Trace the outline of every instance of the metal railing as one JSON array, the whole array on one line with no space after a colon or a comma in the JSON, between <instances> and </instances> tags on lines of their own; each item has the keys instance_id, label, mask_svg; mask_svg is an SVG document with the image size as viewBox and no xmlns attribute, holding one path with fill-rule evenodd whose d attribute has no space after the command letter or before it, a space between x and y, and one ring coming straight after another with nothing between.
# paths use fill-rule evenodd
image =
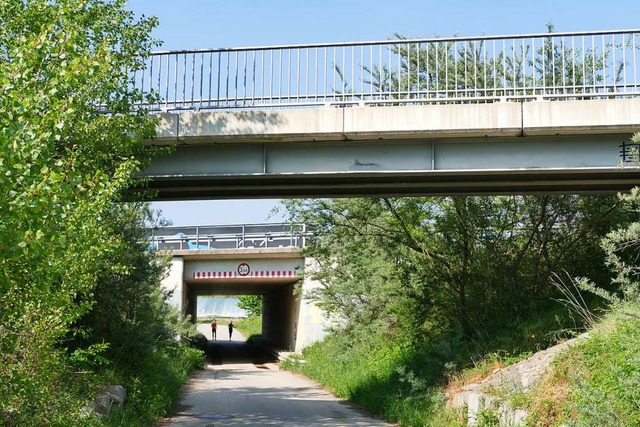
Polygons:
<instances>
[{"instance_id":1,"label":"metal railing","mask_svg":"<svg viewBox=\"0 0 640 427\"><path fill-rule=\"evenodd\" d=\"M392 40L372 42L318 44L225 49L170 51L153 53L147 60L145 69L134 75L136 87L159 96L158 103L146 106L153 111L166 111L188 109L205 109L229 111L247 109L269 109L334 105L370 105L463 102L492 102L500 100L544 98L549 99L607 97L628 97L640 95L640 51L640 30L568 33L548 33L528 35Z\"/></svg>"},{"instance_id":2,"label":"metal railing","mask_svg":"<svg viewBox=\"0 0 640 427\"><path fill-rule=\"evenodd\" d=\"M159 228L151 230L151 239L149 248L154 250L221 249L262 248L306 247L313 234L312 228L306 224L278 224L209 225L199 226L175 226Z\"/></svg>"}]
</instances>

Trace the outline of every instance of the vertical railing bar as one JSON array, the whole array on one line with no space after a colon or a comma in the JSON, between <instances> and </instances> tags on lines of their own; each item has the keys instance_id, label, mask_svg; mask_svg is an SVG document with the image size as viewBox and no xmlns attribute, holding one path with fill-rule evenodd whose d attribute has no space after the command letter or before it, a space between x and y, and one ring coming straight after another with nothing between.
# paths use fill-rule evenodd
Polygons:
<instances>
[{"instance_id":1,"label":"vertical railing bar","mask_svg":"<svg viewBox=\"0 0 640 427\"><path fill-rule=\"evenodd\" d=\"M342 71L343 77L342 88L343 100L347 100L346 92L347 90L347 84L349 84L345 81L346 73L346 48L344 45L342 48Z\"/></svg>"},{"instance_id":2,"label":"vertical railing bar","mask_svg":"<svg viewBox=\"0 0 640 427\"><path fill-rule=\"evenodd\" d=\"M447 99L450 95L449 94L449 51L451 44L451 42L444 42L445 46L445 51L443 52L444 58L444 68L445 73L443 85L444 85L444 94Z\"/></svg>"},{"instance_id":3,"label":"vertical railing bar","mask_svg":"<svg viewBox=\"0 0 640 427\"><path fill-rule=\"evenodd\" d=\"M452 43L454 43L453 54L453 68L454 78L453 93L453 97L455 97L459 96L458 91L459 86L458 81L458 48L457 44L458 44L457 40Z\"/></svg>"},{"instance_id":4,"label":"vertical railing bar","mask_svg":"<svg viewBox=\"0 0 640 427\"><path fill-rule=\"evenodd\" d=\"M274 72L273 57L275 53L275 51L269 51L270 67L270 74L269 83L270 81L269 88L270 86L269 93L269 102L272 102L273 98L273 94L274 76Z\"/></svg>"},{"instance_id":5,"label":"vertical railing bar","mask_svg":"<svg viewBox=\"0 0 640 427\"><path fill-rule=\"evenodd\" d=\"M351 95L350 100L353 101L355 96L356 87L355 70L355 47L351 46L350 50L351 62L351 87L352 85L351 91Z\"/></svg>"},{"instance_id":6,"label":"vertical railing bar","mask_svg":"<svg viewBox=\"0 0 640 427\"><path fill-rule=\"evenodd\" d=\"M378 87L379 99L381 100L384 98L383 91L384 82L386 77L384 72L383 57L383 52L382 45L379 45L378 53L379 67L380 69L379 74L379 89ZM371 63L372 65L373 63L373 56L372 54ZM371 88L372 92L373 92L373 87Z\"/></svg>"},{"instance_id":7,"label":"vertical railing bar","mask_svg":"<svg viewBox=\"0 0 640 427\"><path fill-rule=\"evenodd\" d=\"M487 43L483 41L482 45L482 49L483 71L483 81L481 94L482 92L483 96L487 96L488 87L487 86L487 69L488 65L487 60Z\"/></svg>"},{"instance_id":8,"label":"vertical railing bar","mask_svg":"<svg viewBox=\"0 0 640 427\"><path fill-rule=\"evenodd\" d=\"M517 55L516 44L515 39L512 39L511 47L512 65L512 78L513 96L517 96Z\"/></svg>"},{"instance_id":9,"label":"vertical railing bar","mask_svg":"<svg viewBox=\"0 0 640 427\"><path fill-rule=\"evenodd\" d=\"M544 39L542 39L541 48L541 56L542 86L541 84L542 93L544 94L548 93L547 86L546 63L546 49L548 37Z\"/></svg>"},{"instance_id":10,"label":"vertical railing bar","mask_svg":"<svg viewBox=\"0 0 640 427\"><path fill-rule=\"evenodd\" d=\"M624 42L624 34L621 34L620 37L622 41L621 40L620 45L622 48L622 60L621 64L622 74L622 89L625 93L627 90L627 49Z\"/></svg>"},{"instance_id":11,"label":"vertical railing bar","mask_svg":"<svg viewBox=\"0 0 640 427\"><path fill-rule=\"evenodd\" d=\"M288 56L287 65L288 63L287 70L288 68L287 74L288 72L287 79L287 100L291 100L291 83L292 77L291 73L292 59L292 49L287 49ZM290 101L285 101L288 102Z\"/></svg>"},{"instance_id":12,"label":"vertical railing bar","mask_svg":"<svg viewBox=\"0 0 640 427\"><path fill-rule=\"evenodd\" d=\"M416 59L416 90L415 97L419 99L420 87L421 87L420 82L420 69L421 71L420 57L421 47L419 42L417 42L416 45L416 50L417 54Z\"/></svg>"},{"instance_id":13,"label":"vertical railing bar","mask_svg":"<svg viewBox=\"0 0 640 427\"><path fill-rule=\"evenodd\" d=\"M468 52L467 50L470 45L468 43L464 43L461 51L463 56L464 62L463 61L464 66L463 81L460 85L463 91L462 96L468 96L468 83L469 79L468 70L469 63Z\"/></svg>"},{"instance_id":14,"label":"vertical railing bar","mask_svg":"<svg viewBox=\"0 0 640 427\"><path fill-rule=\"evenodd\" d=\"M186 94L186 84L187 64L187 55L185 52L183 55L183 74L182 95L182 99L181 103L186 104L187 97Z\"/></svg>"},{"instance_id":15,"label":"vertical railing bar","mask_svg":"<svg viewBox=\"0 0 640 427\"><path fill-rule=\"evenodd\" d=\"M430 43L427 42L425 48L425 58L426 56L424 69L425 71L425 97L428 98L430 97L429 92L430 94L431 86L431 73L430 68L429 53Z\"/></svg>"},{"instance_id":16,"label":"vertical railing bar","mask_svg":"<svg viewBox=\"0 0 640 427\"><path fill-rule=\"evenodd\" d=\"M305 88L305 95L304 99L309 102L309 57L311 49L306 49L305 52L306 53L305 60L305 84L304 82Z\"/></svg>"},{"instance_id":17,"label":"vertical railing bar","mask_svg":"<svg viewBox=\"0 0 640 427\"><path fill-rule=\"evenodd\" d=\"M387 98L390 99L393 97L393 93L394 89L392 85L393 83L393 69L392 50L390 46L388 46L387 49L388 72L389 76L389 86L387 92Z\"/></svg>"},{"instance_id":18,"label":"vertical railing bar","mask_svg":"<svg viewBox=\"0 0 640 427\"><path fill-rule=\"evenodd\" d=\"M502 59L502 78L501 76L502 82L502 88L503 96L507 96L507 76L506 55L506 40L502 39L502 47L501 51Z\"/></svg>"},{"instance_id":19,"label":"vertical railing bar","mask_svg":"<svg viewBox=\"0 0 640 427\"><path fill-rule=\"evenodd\" d=\"M157 94L158 96L162 93L161 88L161 74L162 66L161 59L159 56L157 59L157 74Z\"/></svg>"},{"instance_id":20,"label":"vertical railing bar","mask_svg":"<svg viewBox=\"0 0 640 427\"><path fill-rule=\"evenodd\" d=\"M194 52L191 56L192 60L191 81L191 101L190 103L192 108L194 107L195 93L195 72L196 60L197 56Z\"/></svg>"},{"instance_id":21,"label":"vertical railing bar","mask_svg":"<svg viewBox=\"0 0 640 427\"><path fill-rule=\"evenodd\" d=\"M587 62L586 52L585 39L584 35L582 36L581 37L581 41L582 63L582 93L586 93L587 91L587 77L586 60Z\"/></svg>"},{"instance_id":22,"label":"vertical railing bar","mask_svg":"<svg viewBox=\"0 0 640 427\"><path fill-rule=\"evenodd\" d=\"M149 92L152 92L153 90L154 78L153 71L154 57L152 57L150 58L149 77Z\"/></svg>"},{"instance_id":23,"label":"vertical railing bar","mask_svg":"<svg viewBox=\"0 0 640 427\"><path fill-rule=\"evenodd\" d=\"M221 85L221 71L222 73L221 64L222 61L221 56L222 58L221 52L218 52L218 68L217 81L216 102L216 106L219 107L220 105Z\"/></svg>"},{"instance_id":24,"label":"vertical railing bar","mask_svg":"<svg viewBox=\"0 0 640 427\"><path fill-rule=\"evenodd\" d=\"M328 89L327 91L328 79L328 68L327 70L328 64L327 65L328 56L327 47L324 47L324 61L323 63L324 67L323 77L324 83L324 87L323 91L324 95L324 102L327 102L327 95Z\"/></svg>"},{"instance_id":25,"label":"vertical railing bar","mask_svg":"<svg viewBox=\"0 0 640 427\"><path fill-rule=\"evenodd\" d=\"M204 52L201 52L201 56L200 61L201 59L200 79L200 107L202 107L203 99L203 89L204 69Z\"/></svg>"},{"instance_id":26,"label":"vertical railing bar","mask_svg":"<svg viewBox=\"0 0 640 427\"><path fill-rule=\"evenodd\" d=\"M299 102L300 98L300 75L301 51L299 47L297 50L297 65L296 86L296 101Z\"/></svg>"},{"instance_id":27,"label":"vertical railing bar","mask_svg":"<svg viewBox=\"0 0 640 427\"><path fill-rule=\"evenodd\" d=\"M145 75L148 68L147 64L149 64L153 59L153 55L149 57L148 62L146 60L144 67L140 70L141 76L140 81L141 87L141 91L146 94L145 85ZM169 56L168 54L167 57Z\"/></svg>"},{"instance_id":28,"label":"vertical railing bar","mask_svg":"<svg viewBox=\"0 0 640 427\"><path fill-rule=\"evenodd\" d=\"M406 58L407 66L406 64L407 72L406 70L407 78L407 99L411 99L411 65L410 50L411 44L405 42L406 46Z\"/></svg>"},{"instance_id":29,"label":"vertical railing bar","mask_svg":"<svg viewBox=\"0 0 640 427\"><path fill-rule=\"evenodd\" d=\"M567 81L566 83L567 65L566 61L567 61L566 45L565 36L561 37L561 41L562 49L561 47L562 57L561 69L562 75L562 79L563 93L566 93Z\"/></svg>"},{"instance_id":30,"label":"vertical railing bar","mask_svg":"<svg viewBox=\"0 0 640 427\"><path fill-rule=\"evenodd\" d=\"M606 76L607 61L606 48L605 36L603 34L601 37L601 45L603 52L603 83L604 91L606 92L607 81Z\"/></svg>"},{"instance_id":31,"label":"vertical railing bar","mask_svg":"<svg viewBox=\"0 0 640 427\"><path fill-rule=\"evenodd\" d=\"M478 96L478 73L477 52L477 42L474 40L472 44L473 48L472 52L473 54L473 63L474 81L474 85L473 83L474 89L474 96Z\"/></svg>"},{"instance_id":32,"label":"vertical railing bar","mask_svg":"<svg viewBox=\"0 0 640 427\"><path fill-rule=\"evenodd\" d=\"M333 89L334 95L331 99L335 100L336 82L336 77L337 72L336 67L337 66L336 61L336 53L337 47L333 47L333 64L332 69L333 81Z\"/></svg>"},{"instance_id":33,"label":"vertical railing bar","mask_svg":"<svg viewBox=\"0 0 640 427\"><path fill-rule=\"evenodd\" d=\"M166 54L166 69L165 90L165 107L168 108L169 91L170 81L170 55Z\"/></svg>"},{"instance_id":34,"label":"vertical railing bar","mask_svg":"<svg viewBox=\"0 0 640 427\"><path fill-rule=\"evenodd\" d=\"M246 51L244 52L243 65L243 83L242 104L246 105L248 100L249 100L247 88L247 74L248 56L248 52Z\"/></svg>"},{"instance_id":35,"label":"vertical railing bar","mask_svg":"<svg viewBox=\"0 0 640 427\"><path fill-rule=\"evenodd\" d=\"M576 93L576 86L577 88L576 79L576 69L575 62L576 64L575 51L575 37L571 37L571 56L572 78L571 84L572 88L572 93Z\"/></svg>"},{"instance_id":36,"label":"vertical railing bar","mask_svg":"<svg viewBox=\"0 0 640 427\"><path fill-rule=\"evenodd\" d=\"M207 106L211 106L212 94L212 85L213 63L213 52L209 52L209 67L208 71L209 75L208 90L207 102Z\"/></svg>"},{"instance_id":37,"label":"vertical railing bar","mask_svg":"<svg viewBox=\"0 0 640 427\"><path fill-rule=\"evenodd\" d=\"M537 77L538 79L538 69L536 66L536 39L532 37L531 44L531 48L532 52L531 57L532 73L532 77L534 88L534 92L536 95L542 93L539 89L538 82Z\"/></svg>"},{"instance_id":38,"label":"vertical railing bar","mask_svg":"<svg viewBox=\"0 0 640 427\"><path fill-rule=\"evenodd\" d=\"M175 101L177 101L178 95L178 83L179 77L178 73L179 67L179 59L178 55L175 55L174 64L174 92L173 90L174 105L175 107Z\"/></svg>"},{"instance_id":39,"label":"vertical railing bar","mask_svg":"<svg viewBox=\"0 0 640 427\"><path fill-rule=\"evenodd\" d=\"M371 99L370 97L366 97L365 94L364 72L364 68L366 63L364 50L364 46L362 44L360 47L360 77L359 92L363 95L361 95L364 101L365 98ZM372 49L372 46L370 46L370 49Z\"/></svg>"},{"instance_id":40,"label":"vertical railing bar","mask_svg":"<svg viewBox=\"0 0 640 427\"><path fill-rule=\"evenodd\" d=\"M592 81L593 89L592 89L595 94L596 90L596 62L595 58L596 56L596 52L597 52L595 48L596 44L595 37L594 35L591 36L592 62Z\"/></svg>"},{"instance_id":41,"label":"vertical railing bar","mask_svg":"<svg viewBox=\"0 0 640 427\"><path fill-rule=\"evenodd\" d=\"M527 75L526 52L526 41L523 37L521 40L521 54L520 63L521 69L519 77L521 81L520 82L522 86L522 95L527 95L527 92L531 90L528 88L527 79Z\"/></svg>"},{"instance_id":42,"label":"vertical railing bar","mask_svg":"<svg viewBox=\"0 0 640 427\"><path fill-rule=\"evenodd\" d=\"M256 62L257 52L255 49L252 53L252 64L253 62L252 71L252 77L251 98L251 104L252 106L256 106L256 87L257 83L256 78Z\"/></svg>"},{"instance_id":43,"label":"vertical railing bar","mask_svg":"<svg viewBox=\"0 0 640 427\"><path fill-rule=\"evenodd\" d=\"M228 107L230 104L229 88L230 70L231 54L230 52L226 52L226 82L225 95L224 99L226 100L226 106Z\"/></svg>"},{"instance_id":44,"label":"vertical railing bar","mask_svg":"<svg viewBox=\"0 0 640 427\"><path fill-rule=\"evenodd\" d=\"M319 81L319 49L317 46L315 49L315 71L314 76L315 84L314 97L315 101L319 101L318 87Z\"/></svg>"},{"instance_id":45,"label":"vertical railing bar","mask_svg":"<svg viewBox=\"0 0 640 427\"><path fill-rule=\"evenodd\" d=\"M265 76L264 72L265 68L265 50L261 50L261 69L260 88L261 86L260 94L261 102L264 102L265 96L265 87L266 85L264 76Z\"/></svg>"},{"instance_id":46,"label":"vertical railing bar","mask_svg":"<svg viewBox=\"0 0 640 427\"><path fill-rule=\"evenodd\" d=\"M238 84L239 70L239 52L235 52L235 67L234 90L234 107L238 107L238 98L239 88Z\"/></svg>"},{"instance_id":47,"label":"vertical railing bar","mask_svg":"<svg viewBox=\"0 0 640 427\"><path fill-rule=\"evenodd\" d=\"M636 48L637 50L636 42L637 34L632 34L632 41L633 63L633 70L634 80L633 78L634 84L634 91L638 91L638 69L637 65Z\"/></svg>"},{"instance_id":48,"label":"vertical railing bar","mask_svg":"<svg viewBox=\"0 0 640 427\"><path fill-rule=\"evenodd\" d=\"M612 84L613 92L617 92L617 83L616 62L616 52L615 35L612 34L611 37L612 60L611 64L612 64L611 76L612 80Z\"/></svg>"},{"instance_id":49,"label":"vertical railing bar","mask_svg":"<svg viewBox=\"0 0 640 427\"><path fill-rule=\"evenodd\" d=\"M279 50L279 79L278 86L279 84L278 93L278 102L282 104L282 88L283 68L283 51Z\"/></svg>"},{"instance_id":50,"label":"vertical railing bar","mask_svg":"<svg viewBox=\"0 0 640 427\"><path fill-rule=\"evenodd\" d=\"M440 42L436 42L435 45L435 86L434 97L438 98L438 93L440 89L440 63L439 58Z\"/></svg>"}]
</instances>

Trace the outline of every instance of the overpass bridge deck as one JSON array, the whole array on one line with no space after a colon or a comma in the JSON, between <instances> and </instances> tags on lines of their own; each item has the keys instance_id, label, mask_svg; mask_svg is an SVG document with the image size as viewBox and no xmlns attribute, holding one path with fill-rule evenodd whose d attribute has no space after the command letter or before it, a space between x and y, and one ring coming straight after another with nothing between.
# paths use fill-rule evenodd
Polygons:
<instances>
[{"instance_id":1,"label":"overpass bridge deck","mask_svg":"<svg viewBox=\"0 0 640 427\"><path fill-rule=\"evenodd\" d=\"M153 111L161 112L157 138L149 143L176 146L173 154L157 159L144 173L160 200L261 197L489 194L534 193L582 193L624 191L640 183L640 169L634 166L630 134L640 129L640 30L407 40L167 52L152 54L145 69L134 76L139 89L159 95L162 101L147 106Z\"/></svg>"}]
</instances>

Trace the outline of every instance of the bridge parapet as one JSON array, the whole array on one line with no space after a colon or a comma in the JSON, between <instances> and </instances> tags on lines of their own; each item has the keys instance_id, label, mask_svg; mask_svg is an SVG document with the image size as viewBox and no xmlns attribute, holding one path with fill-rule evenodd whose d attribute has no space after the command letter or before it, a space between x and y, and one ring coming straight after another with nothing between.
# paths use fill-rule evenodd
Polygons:
<instances>
[{"instance_id":1,"label":"bridge parapet","mask_svg":"<svg viewBox=\"0 0 640 427\"><path fill-rule=\"evenodd\" d=\"M513 100L549 99L554 100L623 97L636 97L640 95L640 29L596 32L550 33L527 35L390 40L382 41L157 52L151 55L145 68L134 76L136 86L146 92L155 92L160 99L158 103L146 106L153 111L198 110L263 110L298 107L366 105L402 105L456 103L483 103Z\"/></svg>"},{"instance_id":2,"label":"bridge parapet","mask_svg":"<svg viewBox=\"0 0 640 427\"><path fill-rule=\"evenodd\" d=\"M233 250L237 249L302 248L306 247L313 234L312 228L306 224L267 223L268 224L211 225L195 226L175 226L153 229L150 246L153 250L171 250L175 251L198 250Z\"/></svg>"}]
</instances>

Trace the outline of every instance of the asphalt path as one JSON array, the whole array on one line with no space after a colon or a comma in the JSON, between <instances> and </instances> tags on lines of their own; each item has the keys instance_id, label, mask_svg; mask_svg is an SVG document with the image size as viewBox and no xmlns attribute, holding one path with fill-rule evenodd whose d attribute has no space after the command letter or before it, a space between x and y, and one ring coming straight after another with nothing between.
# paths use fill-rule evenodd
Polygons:
<instances>
[{"instance_id":1,"label":"asphalt path","mask_svg":"<svg viewBox=\"0 0 640 427\"><path fill-rule=\"evenodd\" d=\"M217 341L209 341L207 351L208 361L205 370L195 372L184 390L181 401L172 417L161 422L157 427L272 426L387 426L391 425L374 418L336 398L314 382L294 373L279 370L278 365L272 356L247 342L238 331L233 331L233 339L229 340L227 325L219 325ZM210 340L212 334L207 324L198 327Z\"/></svg>"}]
</instances>

